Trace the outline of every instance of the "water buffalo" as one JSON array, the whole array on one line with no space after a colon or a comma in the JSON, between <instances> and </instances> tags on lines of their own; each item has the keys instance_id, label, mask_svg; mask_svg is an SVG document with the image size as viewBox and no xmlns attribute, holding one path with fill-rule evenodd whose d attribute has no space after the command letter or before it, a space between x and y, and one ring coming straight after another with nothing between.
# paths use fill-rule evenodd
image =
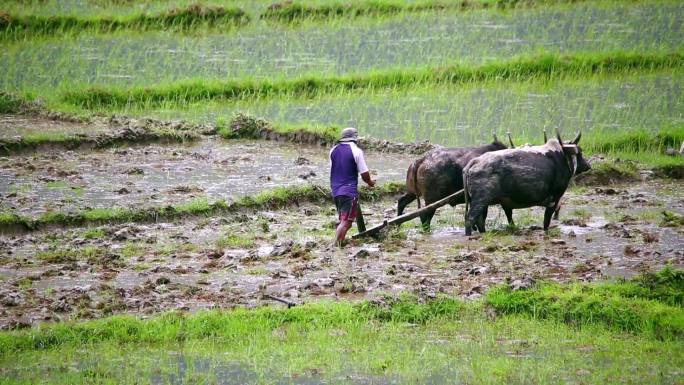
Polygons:
<instances>
[{"instance_id":1,"label":"water buffalo","mask_svg":"<svg viewBox=\"0 0 684 385\"><path fill-rule=\"evenodd\" d=\"M463 169L469 161L487 152L505 149L507 148L495 135L492 143L484 146L468 148L439 148L430 151L412 163L408 168L406 180L407 191L398 201L398 215L402 215L405 207L418 198L418 207L420 207L420 198L423 197L425 204L430 204L458 191L463 188ZM421 222L424 229L429 229L431 220L436 211L432 210L420 215ZM452 206L463 203L463 198L450 203Z\"/></svg>"},{"instance_id":2,"label":"water buffalo","mask_svg":"<svg viewBox=\"0 0 684 385\"><path fill-rule=\"evenodd\" d=\"M513 224L512 209L536 206L545 207L544 230L548 230L552 215L556 211L572 177L590 169L590 165L583 158L581 149L578 144L581 137L580 132L574 140L566 144L561 139L559 134L556 139L548 140L545 145L513 149L509 149L486 153L468 163L464 169L465 199L466 203L465 228L466 235L471 235L473 226L483 233L485 229L484 225L488 206L498 204L502 206L509 224Z\"/></svg>"}]
</instances>

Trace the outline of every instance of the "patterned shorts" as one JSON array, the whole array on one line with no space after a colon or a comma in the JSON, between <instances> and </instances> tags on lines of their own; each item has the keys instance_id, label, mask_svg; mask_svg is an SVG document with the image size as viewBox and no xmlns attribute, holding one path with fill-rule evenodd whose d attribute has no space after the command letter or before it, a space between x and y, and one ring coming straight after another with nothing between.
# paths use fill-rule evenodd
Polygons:
<instances>
[{"instance_id":1,"label":"patterned shorts","mask_svg":"<svg viewBox=\"0 0 684 385\"><path fill-rule=\"evenodd\" d=\"M335 196L334 199L340 221L354 221L358 214L358 197L340 196Z\"/></svg>"}]
</instances>

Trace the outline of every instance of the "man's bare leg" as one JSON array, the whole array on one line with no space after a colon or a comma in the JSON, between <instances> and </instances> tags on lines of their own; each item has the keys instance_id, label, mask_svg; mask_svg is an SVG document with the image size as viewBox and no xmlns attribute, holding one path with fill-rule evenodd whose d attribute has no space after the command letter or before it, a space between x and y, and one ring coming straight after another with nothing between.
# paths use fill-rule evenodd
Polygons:
<instances>
[{"instance_id":1,"label":"man's bare leg","mask_svg":"<svg viewBox=\"0 0 684 385\"><path fill-rule=\"evenodd\" d=\"M346 220L341 220L336 230L336 242L337 246L342 246L348 231L351 227L352 225L352 221Z\"/></svg>"}]
</instances>

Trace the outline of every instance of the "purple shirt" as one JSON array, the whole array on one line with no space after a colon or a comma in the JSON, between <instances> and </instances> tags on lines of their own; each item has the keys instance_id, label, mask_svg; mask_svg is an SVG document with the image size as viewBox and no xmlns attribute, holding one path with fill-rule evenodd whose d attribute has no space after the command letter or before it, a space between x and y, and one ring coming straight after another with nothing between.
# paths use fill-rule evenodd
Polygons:
<instances>
[{"instance_id":1,"label":"purple shirt","mask_svg":"<svg viewBox=\"0 0 684 385\"><path fill-rule=\"evenodd\" d=\"M331 166L331 171L330 176L332 195L334 197L341 196L358 197L358 174L368 172L368 168L365 162L362 150L356 146L355 142L343 142L334 146L330 152Z\"/></svg>"}]
</instances>

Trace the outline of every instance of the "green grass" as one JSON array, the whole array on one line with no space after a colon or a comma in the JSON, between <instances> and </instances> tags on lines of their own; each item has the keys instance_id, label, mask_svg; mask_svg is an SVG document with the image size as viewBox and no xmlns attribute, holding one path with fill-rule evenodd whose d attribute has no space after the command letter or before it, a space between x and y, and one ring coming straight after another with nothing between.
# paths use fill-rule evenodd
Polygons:
<instances>
[{"instance_id":1,"label":"green grass","mask_svg":"<svg viewBox=\"0 0 684 385\"><path fill-rule=\"evenodd\" d=\"M312 20L338 18L375 17L404 13L432 11L486 9L495 7L501 9L519 7L526 7L542 5L551 5L575 3L579 0L476 0L472 1L464 0L425 0L410 2L405 2L381 0L373 0L369 1L359 1L352 3L338 1L321 4L313 3L306 1L299 1L293 2L289 1L275 2L259 16L263 19L284 22L298 22Z\"/></svg>"},{"instance_id":2,"label":"green grass","mask_svg":"<svg viewBox=\"0 0 684 385\"><path fill-rule=\"evenodd\" d=\"M224 236L220 237L216 242L216 247L221 249L230 247L237 248L250 248L255 246L255 240L253 236L236 234L231 234Z\"/></svg>"},{"instance_id":3,"label":"green grass","mask_svg":"<svg viewBox=\"0 0 684 385\"><path fill-rule=\"evenodd\" d=\"M491 290L487 296L487 303L501 314L524 314L541 319L552 319L574 325L581 326L599 323L612 330L639 333L662 339L684 339L684 271L666 269L658 274L651 274L630 282L607 283L594 285L577 283L568 285L563 285L552 283L542 283L533 289L514 291L507 287L501 287Z\"/></svg>"},{"instance_id":4,"label":"green grass","mask_svg":"<svg viewBox=\"0 0 684 385\"><path fill-rule=\"evenodd\" d=\"M36 254L37 258L45 263L65 263L74 262L80 260L92 259L104 256L107 252L107 249L91 246L87 246L87 247L71 249L72 248L66 249L61 248L53 250L43 251Z\"/></svg>"},{"instance_id":5,"label":"green grass","mask_svg":"<svg viewBox=\"0 0 684 385\"><path fill-rule=\"evenodd\" d=\"M92 228L85 231L84 231L82 236L86 239L99 239L103 238L107 235L106 234L104 230L100 228Z\"/></svg>"},{"instance_id":6,"label":"green grass","mask_svg":"<svg viewBox=\"0 0 684 385\"><path fill-rule=\"evenodd\" d=\"M456 65L436 68L378 71L356 75L321 77L304 77L288 80L280 80L188 81L150 87L125 89L113 87L95 87L84 90L63 92L61 102L89 110L116 109L134 106L151 107L170 104L185 105L201 101L275 97L285 95L292 97L311 97L323 93L338 93L350 90L373 89L392 89L414 87L424 85L453 84L492 81L513 81L551 79L633 71L641 69L650 71L667 68L680 68L684 63L684 56L678 53L648 54L618 52L614 53L562 55L547 55L531 58L524 58L472 67Z\"/></svg>"},{"instance_id":7,"label":"green grass","mask_svg":"<svg viewBox=\"0 0 684 385\"><path fill-rule=\"evenodd\" d=\"M201 27L214 27L220 25L228 26L244 24L249 21L249 16L239 8L226 8L218 6L206 6L195 4L184 8L176 8L157 15L141 14L131 15L121 18L103 16L91 18L62 15L43 16L29 15L12 15L5 13L0 13L0 38L23 38L36 35L52 35L84 31L111 32L123 29L152 30L168 30L185 31Z\"/></svg>"},{"instance_id":8,"label":"green grass","mask_svg":"<svg viewBox=\"0 0 684 385\"><path fill-rule=\"evenodd\" d=\"M0 91L0 113L12 113L18 111L24 104L24 99L16 95L9 93Z\"/></svg>"},{"instance_id":9,"label":"green grass","mask_svg":"<svg viewBox=\"0 0 684 385\"><path fill-rule=\"evenodd\" d=\"M660 225L666 227L677 227L684 226L684 216L672 212L670 211L664 210L660 212L661 218Z\"/></svg>"},{"instance_id":10,"label":"green grass","mask_svg":"<svg viewBox=\"0 0 684 385\"><path fill-rule=\"evenodd\" d=\"M218 132L223 138L230 139L242 138L257 139L264 139L287 140L302 143L320 144L323 143L328 144L333 143L338 139L339 131L339 127L333 126L324 127L322 126L312 126L302 127L283 125L276 126L263 119L254 117L243 113L237 113L227 125L225 122L218 122Z\"/></svg>"},{"instance_id":11,"label":"green grass","mask_svg":"<svg viewBox=\"0 0 684 385\"><path fill-rule=\"evenodd\" d=\"M7 383L28 383L42 381L73 384L99 382L138 383L153 375L162 380L178 374L182 364L186 381L213 381L225 367L242 368L257 377L243 382L269 383L282 379L321 377L331 383L340 383L348 375L377 379L391 378L402 383L450 382L456 381L474 384L557 384L559 380L592 384L615 383L675 383L684 362L682 335L664 331L683 331L684 325L674 323L684 312L681 306L682 271L668 270L631 281L597 284L558 286L553 297L547 298L548 286L513 292L498 290L487 295L484 302L465 302L444 297L423 303L410 296L381 297L376 302L317 302L288 309L275 307L202 312L193 314L167 313L144 319L128 316L116 316L96 321L47 324L32 329L0 333L0 356ZM635 304L643 305L634 312L636 318L667 313L671 316L651 325L657 333L641 329L616 327L624 318L623 306L631 310ZM566 305L568 296L573 296L576 310L571 317L541 317ZM606 299L606 310L584 305L598 298ZM533 311L519 304L523 296L538 305ZM485 309L492 306L498 311L492 319ZM69 366L78 366L80 371L69 370Z\"/></svg>"}]
</instances>

